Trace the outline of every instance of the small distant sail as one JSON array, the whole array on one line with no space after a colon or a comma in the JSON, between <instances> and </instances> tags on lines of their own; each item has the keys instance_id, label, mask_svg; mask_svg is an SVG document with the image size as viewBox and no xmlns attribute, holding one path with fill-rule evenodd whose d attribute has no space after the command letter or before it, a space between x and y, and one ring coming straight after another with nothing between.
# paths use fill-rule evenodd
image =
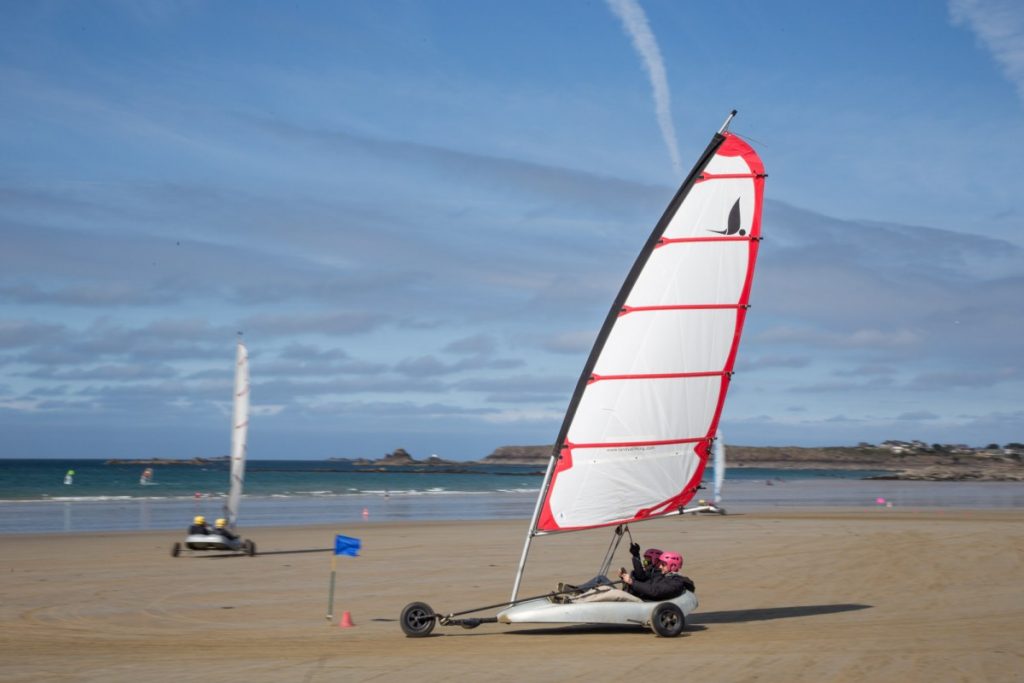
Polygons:
<instances>
[{"instance_id":1,"label":"small distant sail","mask_svg":"<svg viewBox=\"0 0 1024 683\"><path fill-rule=\"evenodd\" d=\"M717 507L721 506L722 498L722 488L724 481L726 465L726 459L724 440L721 430L717 430L712 452L713 458L713 495L712 502Z\"/></svg>"},{"instance_id":2,"label":"small distant sail","mask_svg":"<svg viewBox=\"0 0 1024 683\"><path fill-rule=\"evenodd\" d=\"M231 530L236 527L241 496L244 483L250 393L249 370L247 348L240 340L237 346L233 406L230 466L230 488L227 502L224 507L224 515Z\"/></svg>"},{"instance_id":3,"label":"small distant sail","mask_svg":"<svg viewBox=\"0 0 1024 683\"><path fill-rule=\"evenodd\" d=\"M74 469L69 469L66 473L64 479L64 485L72 485L75 473Z\"/></svg>"}]
</instances>

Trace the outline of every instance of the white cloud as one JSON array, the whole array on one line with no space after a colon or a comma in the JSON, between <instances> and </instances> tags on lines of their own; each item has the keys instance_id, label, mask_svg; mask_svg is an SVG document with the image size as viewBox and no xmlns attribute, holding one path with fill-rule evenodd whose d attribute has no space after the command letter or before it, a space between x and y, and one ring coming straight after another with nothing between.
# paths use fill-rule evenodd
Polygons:
<instances>
[{"instance_id":1,"label":"white cloud","mask_svg":"<svg viewBox=\"0 0 1024 683\"><path fill-rule=\"evenodd\" d=\"M954 25L967 25L991 53L999 64L1006 77L1016 88L1019 97L1024 104L1024 6L1017 0L950 0L949 5L950 14Z\"/></svg>"}]
</instances>

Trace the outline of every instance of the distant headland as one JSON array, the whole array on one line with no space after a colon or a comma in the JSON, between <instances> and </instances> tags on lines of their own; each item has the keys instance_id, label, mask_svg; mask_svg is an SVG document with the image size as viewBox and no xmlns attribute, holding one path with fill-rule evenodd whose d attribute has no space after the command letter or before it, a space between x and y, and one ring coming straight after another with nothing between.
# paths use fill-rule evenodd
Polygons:
<instances>
[{"instance_id":1,"label":"distant headland","mask_svg":"<svg viewBox=\"0 0 1024 683\"><path fill-rule=\"evenodd\" d=\"M195 457L187 459L156 458L136 459L107 459L104 464L113 465L181 466L181 465L196 466L200 466L229 463L230 459L229 456L220 456L216 457Z\"/></svg>"},{"instance_id":2,"label":"distant headland","mask_svg":"<svg viewBox=\"0 0 1024 683\"><path fill-rule=\"evenodd\" d=\"M885 441L878 445L862 443L852 447L762 447L731 445L727 446L727 463L729 468L759 467L786 470L833 469L880 470L887 473L872 478L883 479L943 481L1024 481L1024 444L1010 443L1003 446L991 444L981 449L958 444L928 444L918 441ZM485 467L510 465L538 467L534 474L542 475L553 450L553 445L501 446L481 460L468 461L444 459L434 454L424 459L416 459L402 447L378 459L330 457L329 461L349 463L356 471L377 472L397 470L427 473L474 473ZM107 464L170 465L215 465L228 463L229 457L208 458L107 460Z\"/></svg>"}]
</instances>

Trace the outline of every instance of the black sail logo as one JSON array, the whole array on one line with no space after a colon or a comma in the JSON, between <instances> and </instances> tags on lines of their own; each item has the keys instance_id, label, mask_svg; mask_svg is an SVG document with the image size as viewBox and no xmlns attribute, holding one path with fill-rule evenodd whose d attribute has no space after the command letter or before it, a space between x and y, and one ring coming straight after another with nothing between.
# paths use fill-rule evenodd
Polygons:
<instances>
[{"instance_id":1,"label":"black sail logo","mask_svg":"<svg viewBox=\"0 0 1024 683\"><path fill-rule=\"evenodd\" d=\"M735 236L733 235L745 236L746 232L740 228L741 224L740 201L738 198L729 213L726 230L708 230L711 232L727 236Z\"/></svg>"}]
</instances>

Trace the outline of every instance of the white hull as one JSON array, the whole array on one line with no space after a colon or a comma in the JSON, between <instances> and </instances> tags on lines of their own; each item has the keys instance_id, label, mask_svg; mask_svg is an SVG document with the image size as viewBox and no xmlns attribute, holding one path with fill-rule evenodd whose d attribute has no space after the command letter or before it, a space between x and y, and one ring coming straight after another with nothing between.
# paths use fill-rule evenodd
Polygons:
<instances>
[{"instance_id":1,"label":"white hull","mask_svg":"<svg viewBox=\"0 0 1024 683\"><path fill-rule=\"evenodd\" d=\"M539 598L521 603L500 612L496 617L499 622L507 624L536 623L575 623L586 624L631 625L650 627L652 611L662 602L600 602L578 603L556 603L547 598ZM676 604L686 617L698 607L697 597L694 593L687 591L678 597L667 601Z\"/></svg>"},{"instance_id":2,"label":"white hull","mask_svg":"<svg viewBox=\"0 0 1024 683\"><path fill-rule=\"evenodd\" d=\"M203 535L205 534L192 534L187 536L184 543L187 548L194 550L229 550L236 551L242 549L243 542L241 538L234 540L227 539L217 534Z\"/></svg>"},{"instance_id":3,"label":"white hull","mask_svg":"<svg viewBox=\"0 0 1024 683\"><path fill-rule=\"evenodd\" d=\"M230 540L218 534L189 534L183 543L178 541L172 546L171 555L176 558L183 551L196 551L200 552L207 551L236 552L252 556L256 554L256 546L252 540L240 538Z\"/></svg>"}]
</instances>

